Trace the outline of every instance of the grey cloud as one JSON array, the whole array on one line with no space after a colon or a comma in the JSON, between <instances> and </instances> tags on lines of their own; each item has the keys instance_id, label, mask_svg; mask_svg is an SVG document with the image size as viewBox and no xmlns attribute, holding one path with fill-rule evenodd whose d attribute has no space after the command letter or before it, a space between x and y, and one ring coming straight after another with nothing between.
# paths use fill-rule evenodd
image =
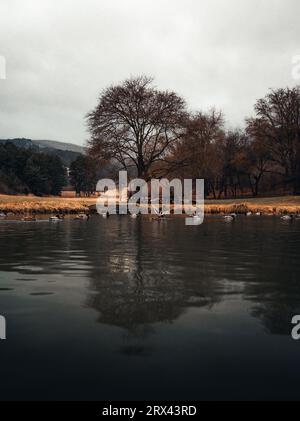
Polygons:
<instances>
[{"instance_id":1,"label":"grey cloud","mask_svg":"<svg viewBox=\"0 0 300 421\"><path fill-rule=\"evenodd\" d=\"M291 76L293 55L300 54L300 31L298 21L300 10L299 0L170 0L42 0L2 0L0 8L0 55L5 55L7 62L7 80L0 80L0 137L24 136L34 138L47 138L83 144L88 137L83 117L95 105L99 92L108 85L120 81L129 76L143 73L154 76L156 85L162 88L173 89L185 97L191 109L206 109L213 106L224 109L228 126L243 125L245 117L251 115L255 99L265 94L270 87L290 86L296 83Z\"/></svg>"}]
</instances>

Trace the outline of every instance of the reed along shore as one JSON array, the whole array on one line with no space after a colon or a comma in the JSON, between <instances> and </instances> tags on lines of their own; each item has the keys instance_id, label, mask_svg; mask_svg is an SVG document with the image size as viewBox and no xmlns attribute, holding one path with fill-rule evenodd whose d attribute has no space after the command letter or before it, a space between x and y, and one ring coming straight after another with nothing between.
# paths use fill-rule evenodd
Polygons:
<instances>
[{"instance_id":1,"label":"reed along shore","mask_svg":"<svg viewBox=\"0 0 300 421\"><path fill-rule=\"evenodd\" d=\"M96 212L96 197L81 197L75 198L53 197L20 196L14 195L0 195L0 212L15 214L22 214L26 213L39 214L69 213L71 214L81 212ZM233 212L243 214L249 212L267 214L300 214L300 196L284 196L280 197L276 197L222 200L205 200L205 213L212 214L224 214Z\"/></svg>"}]
</instances>

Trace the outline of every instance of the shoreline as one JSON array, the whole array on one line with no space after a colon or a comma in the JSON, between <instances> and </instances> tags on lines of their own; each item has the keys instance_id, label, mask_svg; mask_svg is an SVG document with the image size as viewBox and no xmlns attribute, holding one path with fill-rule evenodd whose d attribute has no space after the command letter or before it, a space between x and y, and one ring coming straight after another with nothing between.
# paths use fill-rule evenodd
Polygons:
<instances>
[{"instance_id":1,"label":"shoreline","mask_svg":"<svg viewBox=\"0 0 300 421\"><path fill-rule=\"evenodd\" d=\"M0 195L0 212L15 214L53 214L57 213L74 214L82 212L96 212L96 197L78 198L48 197L24 196L18 196ZM280 197L274 197L239 199L205 200L205 214L222 214L231 213L244 214L248 212L256 213L281 215L286 213L295 214L300 214L300 196L284 196ZM171 205L171 210L175 207Z\"/></svg>"}]
</instances>

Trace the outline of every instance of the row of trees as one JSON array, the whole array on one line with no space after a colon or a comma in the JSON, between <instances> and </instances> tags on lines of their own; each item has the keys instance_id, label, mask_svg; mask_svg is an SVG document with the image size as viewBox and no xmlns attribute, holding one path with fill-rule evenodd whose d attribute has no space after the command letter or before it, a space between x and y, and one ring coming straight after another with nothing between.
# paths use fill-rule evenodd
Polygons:
<instances>
[{"instance_id":1,"label":"row of trees","mask_svg":"<svg viewBox=\"0 0 300 421\"><path fill-rule=\"evenodd\" d=\"M223 114L213 109L208 112L189 113L183 98L173 92L157 90L151 78L143 76L126 80L121 84L107 88L100 95L97 106L87 116L87 122L90 133L89 147L87 156L80 156L70 165L70 181L78 194L82 192L89 194L95 191L96 183L106 169L106 176L115 177L120 169L126 169L132 177L138 176L148 181L151 177L205 178L206 196L216 198L250 194L256 196L260 193L300 193L300 87L272 90L263 98L256 102L254 110L255 116L246 120L245 130L225 130ZM18 147L10 143L0 146L0 188L2 192L45 194L58 195L66 182L64 166L58 157Z\"/></svg>"},{"instance_id":2,"label":"row of trees","mask_svg":"<svg viewBox=\"0 0 300 421\"><path fill-rule=\"evenodd\" d=\"M36 195L56 195L60 193L62 188L66 181L65 169L59 157L37 152L35 150L18 147L13 144L8 142L8 143L0 145L0 188L1 192L9 194L18 193L32 193Z\"/></svg>"},{"instance_id":3,"label":"row of trees","mask_svg":"<svg viewBox=\"0 0 300 421\"><path fill-rule=\"evenodd\" d=\"M286 191L296 194L300 193L300 87L273 90L255 104L255 117L247 119L245 130L225 131L223 114L215 110L205 113L189 113L184 100L174 92L156 90L151 79L143 76L130 79L119 85L109 87L101 93L96 108L88 114L87 121L91 136L89 142L89 155L92 159L104 162L114 163L113 168L123 168L137 176L148 180L152 177L173 176L181 178L204 178L206 182L206 194L215 198L247 194L258 195L260 191L274 193Z\"/></svg>"}]
</instances>

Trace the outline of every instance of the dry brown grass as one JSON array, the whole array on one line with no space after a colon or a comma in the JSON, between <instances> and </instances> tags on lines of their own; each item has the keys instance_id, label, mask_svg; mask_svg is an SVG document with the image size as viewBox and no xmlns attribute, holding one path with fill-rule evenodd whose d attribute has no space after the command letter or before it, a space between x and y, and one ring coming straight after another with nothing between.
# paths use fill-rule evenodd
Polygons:
<instances>
[{"instance_id":1,"label":"dry brown grass","mask_svg":"<svg viewBox=\"0 0 300 421\"><path fill-rule=\"evenodd\" d=\"M282 197L254 198L245 200L245 199L228 200L210 201L206 201L205 206L205 212L213 214L214 213L229 213L233 212L237 213L241 213L254 212L252 213L260 212L263 214L273 214L294 213L292 214L300 213L300 196L286 196Z\"/></svg>"},{"instance_id":2,"label":"dry brown grass","mask_svg":"<svg viewBox=\"0 0 300 421\"><path fill-rule=\"evenodd\" d=\"M67 213L75 213L89 211L90 207L95 208L96 197L86 198L73 198L51 197L19 196L0 195L0 211L11 212L16 214L21 213ZM238 213L245 213L250 211L254 213L259 212L265 214L300 213L300 196L284 196L286 197L260 198L250 199L222 200L216 201L210 200L205 202L205 212L210 214L229 213L233 212Z\"/></svg>"},{"instance_id":3,"label":"dry brown grass","mask_svg":"<svg viewBox=\"0 0 300 421\"><path fill-rule=\"evenodd\" d=\"M74 213L88 211L90 206L96 203L96 198L72 198L50 197L21 196L12 196L0 195L0 210L3 211L17 213Z\"/></svg>"}]
</instances>

